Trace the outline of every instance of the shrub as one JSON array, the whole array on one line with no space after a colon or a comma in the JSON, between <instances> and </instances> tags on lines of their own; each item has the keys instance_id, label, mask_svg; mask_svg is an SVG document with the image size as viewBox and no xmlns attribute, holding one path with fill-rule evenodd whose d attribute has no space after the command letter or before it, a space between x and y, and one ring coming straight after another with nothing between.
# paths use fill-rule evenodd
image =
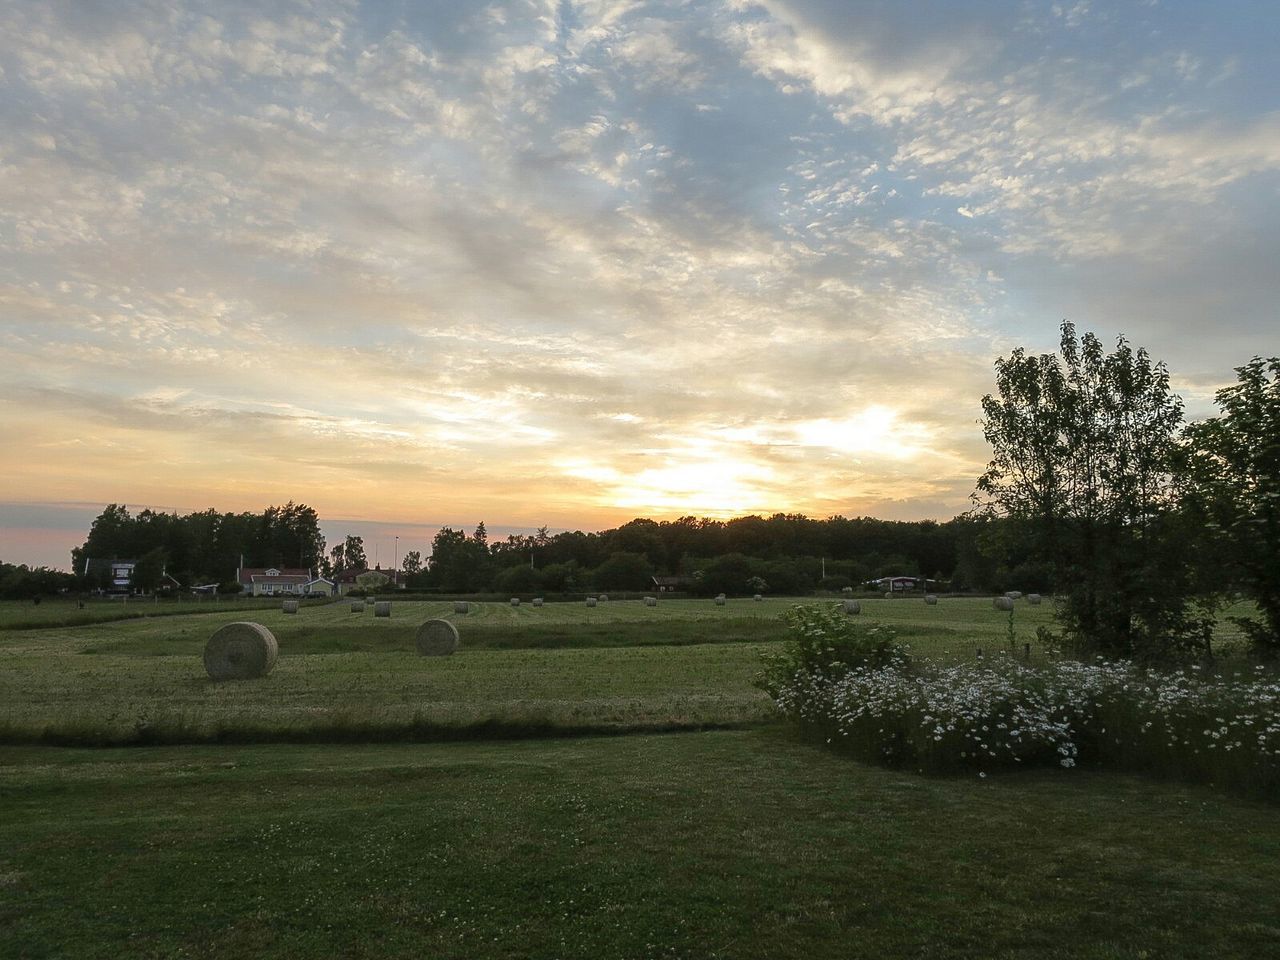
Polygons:
<instances>
[{"instance_id":1,"label":"shrub","mask_svg":"<svg viewBox=\"0 0 1280 960\"><path fill-rule=\"evenodd\" d=\"M775 698L799 675L818 677L827 680L837 678L856 668L894 666L905 669L907 659L905 651L898 642L896 632L892 627L845 614L837 604L793 606L784 616L792 636L782 647L780 653L768 653L761 658L764 666L756 684Z\"/></svg>"}]
</instances>

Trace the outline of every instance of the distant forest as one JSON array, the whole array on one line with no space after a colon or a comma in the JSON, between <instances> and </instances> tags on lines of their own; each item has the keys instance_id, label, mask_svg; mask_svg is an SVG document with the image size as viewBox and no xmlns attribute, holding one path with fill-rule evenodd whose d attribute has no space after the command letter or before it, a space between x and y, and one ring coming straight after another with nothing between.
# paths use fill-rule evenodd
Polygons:
<instances>
[{"instance_id":1,"label":"distant forest","mask_svg":"<svg viewBox=\"0 0 1280 960\"><path fill-rule=\"evenodd\" d=\"M689 517L668 521L636 519L616 528L597 532L538 533L490 541L483 522L472 533L445 527L435 536L427 562L415 550L405 553L398 579L413 590L455 593L650 589L652 576L680 576L688 592L803 594L815 589L837 590L882 576L909 575L947 581L952 589L1047 589L1045 567L1010 555L997 533L1001 520L960 517L947 521L890 521L864 517L815 519L792 513L768 516L747 516L726 521ZM143 510L134 515L123 505L109 504L93 523L84 544L73 551L73 575L4 564L0 569L0 594L11 597L98 587L84 578L85 559L132 559L156 582L136 584L145 590L161 586L157 574L161 569L185 588L216 582L223 592L234 592L237 564L255 567L307 567L327 576L367 566L362 539L350 536L328 550L314 508L291 502L256 513L221 513L213 509L183 515Z\"/></svg>"}]
</instances>

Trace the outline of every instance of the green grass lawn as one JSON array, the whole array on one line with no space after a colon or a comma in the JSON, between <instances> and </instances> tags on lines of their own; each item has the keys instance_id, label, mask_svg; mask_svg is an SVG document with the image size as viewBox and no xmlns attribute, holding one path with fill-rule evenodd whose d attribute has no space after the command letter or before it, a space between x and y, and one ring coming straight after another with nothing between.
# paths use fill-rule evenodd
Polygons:
<instances>
[{"instance_id":1,"label":"green grass lawn","mask_svg":"<svg viewBox=\"0 0 1280 960\"><path fill-rule=\"evenodd\" d=\"M490 743L174 747L99 751L28 747L0 747L0 957L410 958L880 958L1256 958L1280 955L1280 825L1274 807L1233 801L1203 790L1080 771L944 781L864 767L771 728L686 734Z\"/></svg>"}]
</instances>

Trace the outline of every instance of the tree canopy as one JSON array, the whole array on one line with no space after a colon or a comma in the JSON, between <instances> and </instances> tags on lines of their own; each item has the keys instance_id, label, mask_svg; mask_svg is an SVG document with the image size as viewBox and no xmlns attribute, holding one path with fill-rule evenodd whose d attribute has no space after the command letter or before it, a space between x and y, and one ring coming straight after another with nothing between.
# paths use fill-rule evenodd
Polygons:
<instances>
[{"instance_id":1,"label":"tree canopy","mask_svg":"<svg viewBox=\"0 0 1280 960\"><path fill-rule=\"evenodd\" d=\"M1171 535L1182 519L1177 509L1175 474L1179 458L1178 435L1183 413L1182 400L1170 391L1168 369L1120 337L1109 354L1093 333L1078 338L1073 324L1062 324L1059 354L1030 355L1020 347L995 363L997 394L983 397L983 431L993 455L978 483L975 499L984 508L1009 520L1003 529L1007 539L1020 543L1030 557L1050 563L1056 587L1065 597L1060 616L1070 638L1078 645L1111 655L1161 655L1172 645L1203 640L1203 623L1188 610L1192 566Z\"/></svg>"},{"instance_id":2,"label":"tree canopy","mask_svg":"<svg viewBox=\"0 0 1280 960\"><path fill-rule=\"evenodd\" d=\"M1237 620L1255 642L1274 656L1280 653L1280 358L1255 358L1237 369L1237 382L1215 394L1221 415L1190 425L1186 432L1190 452L1188 484L1189 495L1206 518L1211 531L1223 548L1211 553L1219 568L1216 572L1219 585L1245 591L1255 599L1262 614L1262 622L1247 617Z\"/></svg>"}]
</instances>

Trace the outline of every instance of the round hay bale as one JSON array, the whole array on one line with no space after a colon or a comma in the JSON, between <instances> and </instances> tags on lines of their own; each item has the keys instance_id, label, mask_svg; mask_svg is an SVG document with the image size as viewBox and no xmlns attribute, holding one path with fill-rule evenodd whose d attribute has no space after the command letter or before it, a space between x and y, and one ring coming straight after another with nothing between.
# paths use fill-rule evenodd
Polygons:
<instances>
[{"instance_id":1,"label":"round hay bale","mask_svg":"<svg viewBox=\"0 0 1280 960\"><path fill-rule=\"evenodd\" d=\"M861 610L860 602L857 600L847 599L842 601L842 609L844 613L851 615L860 614Z\"/></svg>"},{"instance_id":2,"label":"round hay bale","mask_svg":"<svg viewBox=\"0 0 1280 960\"><path fill-rule=\"evenodd\" d=\"M1009 590L1004 595L1010 599L1015 600L1020 599L1023 595L1020 591L1014 590Z\"/></svg>"},{"instance_id":3,"label":"round hay bale","mask_svg":"<svg viewBox=\"0 0 1280 960\"><path fill-rule=\"evenodd\" d=\"M535 598L531 601L533 606L539 608L543 606L544 602L544 598Z\"/></svg>"},{"instance_id":4,"label":"round hay bale","mask_svg":"<svg viewBox=\"0 0 1280 960\"><path fill-rule=\"evenodd\" d=\"M364 613L365 605L363 601L352 601L350 604L350 613Z\"/></svg>"},{"instance_id":5,"label":"round hay bale","mask_svg":"<svg viewBox=\"0 0 1280 960\"><path fill-rule=\"evenodd\" d=\"M1030 593L1025 596L1028 603L1032 605L1038 605L1041 603L1042 599L1041 595L1034 593Z\"/></svg>"},{"instance_id":6,"label":"round hay bale","mask_svg":"<svg viewBox=\"0 0 1280 960\"><path fill-rule=\"evenodd\" d=\"M203 656L204 666L210 678L216 681L258 678L270 672L278 658L278 644L272 633L263 625L252 622L233 622L223 626L213 633L206 645Z\"/></svg>"},{"instance_id":7,"label":"round hay bale","mask_svg":"<svg viewBox=\"0 0 1280 960\"><path fill-rule=\"evenodd\" d=\"M296 614L299 609L299 600L284 600L282 603L282 611L287 614Z\"/></svg>"},{"instance_id":8,"label":"round hay bale","mask_svg":"<svg viewBox=\"0 0 1280 960\"><path fill-rule=\"evenodd\" d=\"M714 600L715 605L720 606L724 606L726 602L725 596L721 595L715 597Z\"/></svg>"},{"instance_id":9,"label":"round hay bale","mask_svg":"<svg viewBox=\"0 0 1280 960\"><path fill-rule=\"evenodd\" d=\"M454 605L454 614L469 614L469 603L465 601L456 601Z\"/></svg>"},{"instance_id":10,"label":"round hay bale","mask_svg":"<svg viewBox=\"0 0 1280 960\"><path fill-rule=\"evenodd\" d=\"M597 598L593 597L586 597L586 606L592 608L596 607L597 603Z\"/></svg>"},{"instance_id":11,"label":"round hay bale","mask_svg":"<svg viewBox=\"0 0 1280 960\"><path fill-rule=\"evenodd\" d=\"M374 604L374 616L377 618L391 618L391 601L376 601Z\"/></svg>"},{"instance_id":12,"label":"round hay bale","mask_svg":"<svg viewBox=\"0 0 1280 960\"><path fill-rule=\"evenodd\" d=\"M648 607L656 607L658 602L656 597L649 596L645 596L643 600L644 605Z\"/></svg>"},{"instance_id":13,"label":"round hay bale","mask_svg":"<svg viewBox=\"0 0 1280 960\"><path fill-rule=\"evenodd\" d=\"M521 602L520 597L511 597L510 600L510 604L512 607L516 607L520 606Z\"/></svg>"},{"instance_id":14,"label":"round hay bale","mask_svg":"<svg viewBox=\"0 0 1280 960\"><path fill-rule=\"evenodd\" d=\"M607 594L600 594L598 598L600 602L606 602L610 599Z\"/></svg>"},{"instance_id":15,"label":"round hay bale","mask_svg":"<svg viewBox=\"0 0 1280 960\"><path fill-rule=\"evenodd\" d=\"M892 591L888 591L890 592L886 592L883 596L884 599L892 599L893 595Z\"/></svg>"},{"instance_id":16,"label":"round hay bale","mask_svg":"<svg viewBox=\"0 0 1280 960\"><path fill-rule=\"evenodd\" d=\"M930 594L925 594L924 600L927 605L936 605L938 602L938 596Z\"/></svg>"},{"instance_id":17,"label":"round hay bale","mask_svg":"<svg viewBox=\"0 0 1280 960\"><path fill-rule=\"evenodd\" d=\"M995 609L1003 611L1012 611L1014 608L1014 599L1007 596L994 597L993 601Z\"/></svg>"},{"instance_id":18,"label":"round hay bale","mask_svg":"<svg viewBox=\"0 0 1280 960\"><path fill-rule=\"evenodd\" d=\"M753 600L757 602L763 601L763 598L761 594L753 594Z\"/></svg>"},{"instance_id":19,"label":"round hay bale","mask_svg":"<svg viewBox=\"0 0 1280 960\"><path fill-rule=\"evenodd\" d=\"M457 650L460 642L459 632L454 624L445 619L430 619L421 624L415 634L415 646L418 654L422 656L449 656Z\"/></svg>"},{"instance_id":20,"label":"round hay bale","mask_svg":"<svg viewBox=\"0 0 1280 960\"><path fill-rule=\"evenodd\" d=\"M853 593L853 586L845 586L841 588L841 593Z\"/></svg>"}]
</instances>

